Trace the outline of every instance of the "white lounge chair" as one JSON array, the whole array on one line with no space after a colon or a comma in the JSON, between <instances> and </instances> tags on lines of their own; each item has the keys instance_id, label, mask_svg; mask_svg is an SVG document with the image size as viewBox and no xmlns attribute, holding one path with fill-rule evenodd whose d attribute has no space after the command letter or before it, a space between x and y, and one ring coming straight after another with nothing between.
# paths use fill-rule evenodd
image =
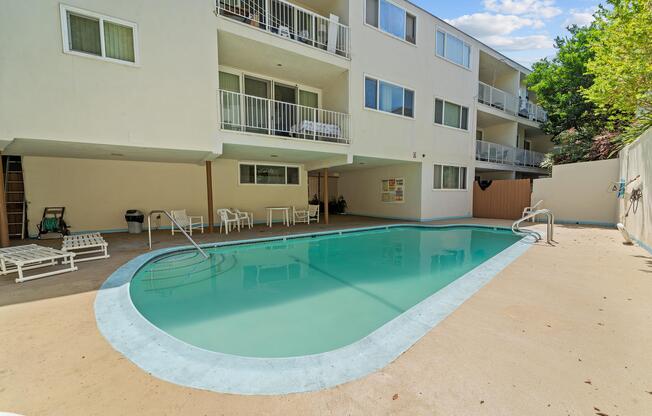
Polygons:
<instances>
[{"instance_id":1,"label":"white lounge chair","mask_svg":"<svg viewBox=\"0 0 652 416\"><path fill-rule=\"evenodd\" d=\"M240 231L240 227L241 221L237 214L228 209L223 208L217 210L218 217L220 218L220 234L222 231L222 227L224 226L227 236L229 232L234 224L238 231Z\"/></svg>"},{"instance_id":2,"label":"white lounge chair","mask_svg":"<svg viewBox=\"0 0 652 416\"><path fill-rule=\"evenodd\" d=\"M88 233L86 234L80 234L64 236L61 250L65 252L75 252L77 256L75 261L80 262L92 260L109 258L108 249L108 244L101 235L100 233ZM98 255L88 256L90 254L94 254L96 253L102 253ZM79 256L86 256L80 258Z\"/></svg>"},{"instance_id":3,"label":"white lounge chair","mask_svg":"<svg viewBox=\"0 0 652 416\"><path fill-rule=\"evenodd\" d=\"M234 212L240 221L240 227L243 228L246 224L250 230L253 226L253 212L249 212L241 211L238 209L233 209L232 211Z\"/></svg>"},{"instance_id":4,"label":"white lounge chair","mask_svg":"<svg viewBox=\"0 0 652 416\"><path fill-rule=\"evenodd\" d=\"M29 245L0 249L0 274L4 275L17 272L18 276L15 280L17 283L77 270L74 261L75 253L55 249L34 244ZM59 260L64 264L68 264L68 267L48 272L40 273L29 276L24 276L24 271L43 267L56 266Z\"/></svg>"},{"instance_id":5,"label":"white lounge chair","mask_svg":"<svg viewBox=\"0 0 652 416\"><path fill-rule=\"evenodd\" d=\"M193 229L200 229L202 234L204 232L203 225L203 216L188 216L184 208L183 210L172 210L171 213L172 218L178 223L181 228L187 232L192 236L193 232ZM176 226L172 223L171 231L174 236Z\"/></svg>"},{"instance_id":6,"label":"white lounge chair","mask_svg":"<svg viewBox=\"0 0 652 416\"><path fill-rule=\"evenodd\" d=\"M524 208L521 219L522 218L534 212L543 204L543 200L539 200L537 203L530 207L528 207ZM535 217L531 217L531 222L535 222Z\"/></svg>"},{"instance_id":7,"label":"white lounge chair","mask_svg":"<svg viewBox=\"0 0 652 416\"><path fill-rule=\"evenodd\" d=\"M319 205L308 205L308 209L301 209L297 210L294 206L293 209L293 224L296 224L297 222L310 224L311 221L319 223Z\"/></svg>"}]
</instances>

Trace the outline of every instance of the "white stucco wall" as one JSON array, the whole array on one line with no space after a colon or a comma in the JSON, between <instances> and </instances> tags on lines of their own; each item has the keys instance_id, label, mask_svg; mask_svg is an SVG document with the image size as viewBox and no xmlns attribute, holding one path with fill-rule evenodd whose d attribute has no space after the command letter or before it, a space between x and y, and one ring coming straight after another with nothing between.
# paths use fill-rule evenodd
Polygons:
<instances>
[{"instance_id":1,"label":"white stucco wall","mask_svg":"<svg viewBox=\"0 0 652 416\"><path fill-rule=\"evenodd\" d=\"M352 214L411 220L419 220L421 216L421 166L417 163L411 163L374 168L360 169L341 172L338 182L339 193L344 197L348 205L347 212ZM405 182L405 201L401 203L383 203L381 199L382 179L403 178Z\"/></svg>"},{"instance_id":2,"label":"white stucco wall","mask_svg":"<svg viewBox=\"0 0 652 416\"><path fill-rule=\"evenodd\" d=\"M140 65L132 66L64 53L59 0L26 1L22 0L7 0L2 2L0 20L0 139L9 140L16 138L37 139L147 147L213 151L217 130L216 91L217 87L217 50L216 19L211 10L215 3L210 0L192 0L181 3L173 0L148 1L142 0L125 1L73 0L65 1L66 5L136 23L139 34Z\"/></svg>"},{"instance_id":3,"label":"white stucco wall","mask_svg":"<svg viewBox=\"0 0 652 416\"><path fill-rule=\"evenodd\" d=\"M619 201L619 219L625 226L628 232L635 238L652 248L652 199L649 188L652 184L652 128L640 137L637 141L623 149L620 154L620 178L628 182L640 175L640 178L628 185L626 189L625 198ZM633 189L642 189L643 195L639 202L638 208L635 213L632 208L626 218L625 216L630 204L629 198Z\"/></svg>"},{"instance_id":4,"label":"white stucco wall","mask_svg":"<svg viewBox=\"0 0 652 416\"><path fill-rule=\"evenodd\" d=\"M534 179L531 202L534 204L540 200L544 201L542 207L552 210L557 220L563 222L614 225L617 221L617 214L618 204L615 193L609 193L609 185L613 182L618 180L619 159L606 160L553 166L551 178Z\"/></svg>"}]
</instances>

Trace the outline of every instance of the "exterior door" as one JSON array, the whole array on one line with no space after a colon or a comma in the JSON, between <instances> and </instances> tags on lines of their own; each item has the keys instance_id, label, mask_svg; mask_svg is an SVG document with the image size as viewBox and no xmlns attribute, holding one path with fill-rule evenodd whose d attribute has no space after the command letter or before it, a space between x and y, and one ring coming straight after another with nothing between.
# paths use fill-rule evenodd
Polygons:
<instances>
[{"instance_id":1,"label":"exterior door","mask_svg":"<svg viewBox=\"0 0 652 416\"><path fill-rule=\"evenodd\" d=\"M296 115L297 105L297 88L278 83L274 83L274 127L276 135L288 136L296 129L297 113Z\"/></svg>"},{"instance_id":2,"label":"exterior door","mask_svg":"<svg viewBox=\"0 0 652 416\"><path fill-rule=\"evenodd\" d=\"M269 133L270 128L269 121L269 114L270 82L268 81L246 76L244 77L244 86L245 100L244 108L247 131L258 133Z\"/></svg>"}]
</instances>

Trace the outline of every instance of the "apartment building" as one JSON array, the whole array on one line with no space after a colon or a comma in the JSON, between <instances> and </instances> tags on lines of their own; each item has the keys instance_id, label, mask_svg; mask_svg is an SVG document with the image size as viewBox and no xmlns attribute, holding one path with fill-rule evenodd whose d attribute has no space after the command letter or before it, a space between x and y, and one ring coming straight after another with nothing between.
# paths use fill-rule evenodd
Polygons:
<instances>
[{"instance_id":1,"label":"apartment building","mask_svg":"<svg viewBox=\"0 0 652 416\"><path fill-rule=\"evenodd\" d=\"M472 216L473 180L545 176L549 173L538 166L552 142L538 128L546 116L525 83L528 70L409 2L398 0L205 0L169 1L44 0L37 2L7 0L0 15L0 142L4 156L20 157L24 195L20 195L32 235L45 206L65 206L73 231L125 229L124 210L185 209L208 218L207 188L212 189L214 208L235 206L252 212L262 221L265 206L305 206L314 191L316 177L332 177L331 193L345 197L350 213L400 219L423 220ZM9 224L19 224L20 211L10 211Z\"/></svg>"}]
</instances>

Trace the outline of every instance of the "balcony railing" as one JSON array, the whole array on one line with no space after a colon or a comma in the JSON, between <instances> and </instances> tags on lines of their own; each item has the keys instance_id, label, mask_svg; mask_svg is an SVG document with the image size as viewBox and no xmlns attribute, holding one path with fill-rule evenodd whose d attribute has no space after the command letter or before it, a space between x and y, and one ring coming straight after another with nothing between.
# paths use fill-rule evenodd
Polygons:
<instances>
[{"instance_id":1,"label":"balcony railing","mask_svg":"<svg viewBox=\"0 0 652 416\"><path fill-rule=\"evenodd\" d=\"M478 102L496 108L514 116L518 116L539 122L543 122L547 121L547 114L543 108L523 98L518 97L509 93L496 88L479 81L478 88Z\"/></svg>"},{"instance_id":2,"label":"balcony railing","mask_svg":"<svg viewBox=\"0 0 652 416\"><path fill-rule=\"evenodd\" d=\"M516 166L533 167L540 168L545 158L545 154L533 151L499 144L485 141L476 141L476 160L507 165Z\"/></svg>"},{"instance_id":3,"label":"balcony railing","mask_svg":"<svg viewBox=\"0 0 652 416\"><path fill-rule=\"evenodd\" d=\"M278 36L308 45L335 54L350 58L350 28L336 21L332 20L283 0L216 0L216 9L218 14L234 19L274 34Z\"/></svg>"},{"instance_id":4,"label":"balcony railing","mask_svg":"<svg viewBox=\"0 0 652 416\"><path fill-rule=\"evenodd\" d=\"M220 120L222 129L307 140L346 144L350 144L350 115L348 114L331 111L237 93L224 90L219 90Z\"/></svg>"}]
</instances>

